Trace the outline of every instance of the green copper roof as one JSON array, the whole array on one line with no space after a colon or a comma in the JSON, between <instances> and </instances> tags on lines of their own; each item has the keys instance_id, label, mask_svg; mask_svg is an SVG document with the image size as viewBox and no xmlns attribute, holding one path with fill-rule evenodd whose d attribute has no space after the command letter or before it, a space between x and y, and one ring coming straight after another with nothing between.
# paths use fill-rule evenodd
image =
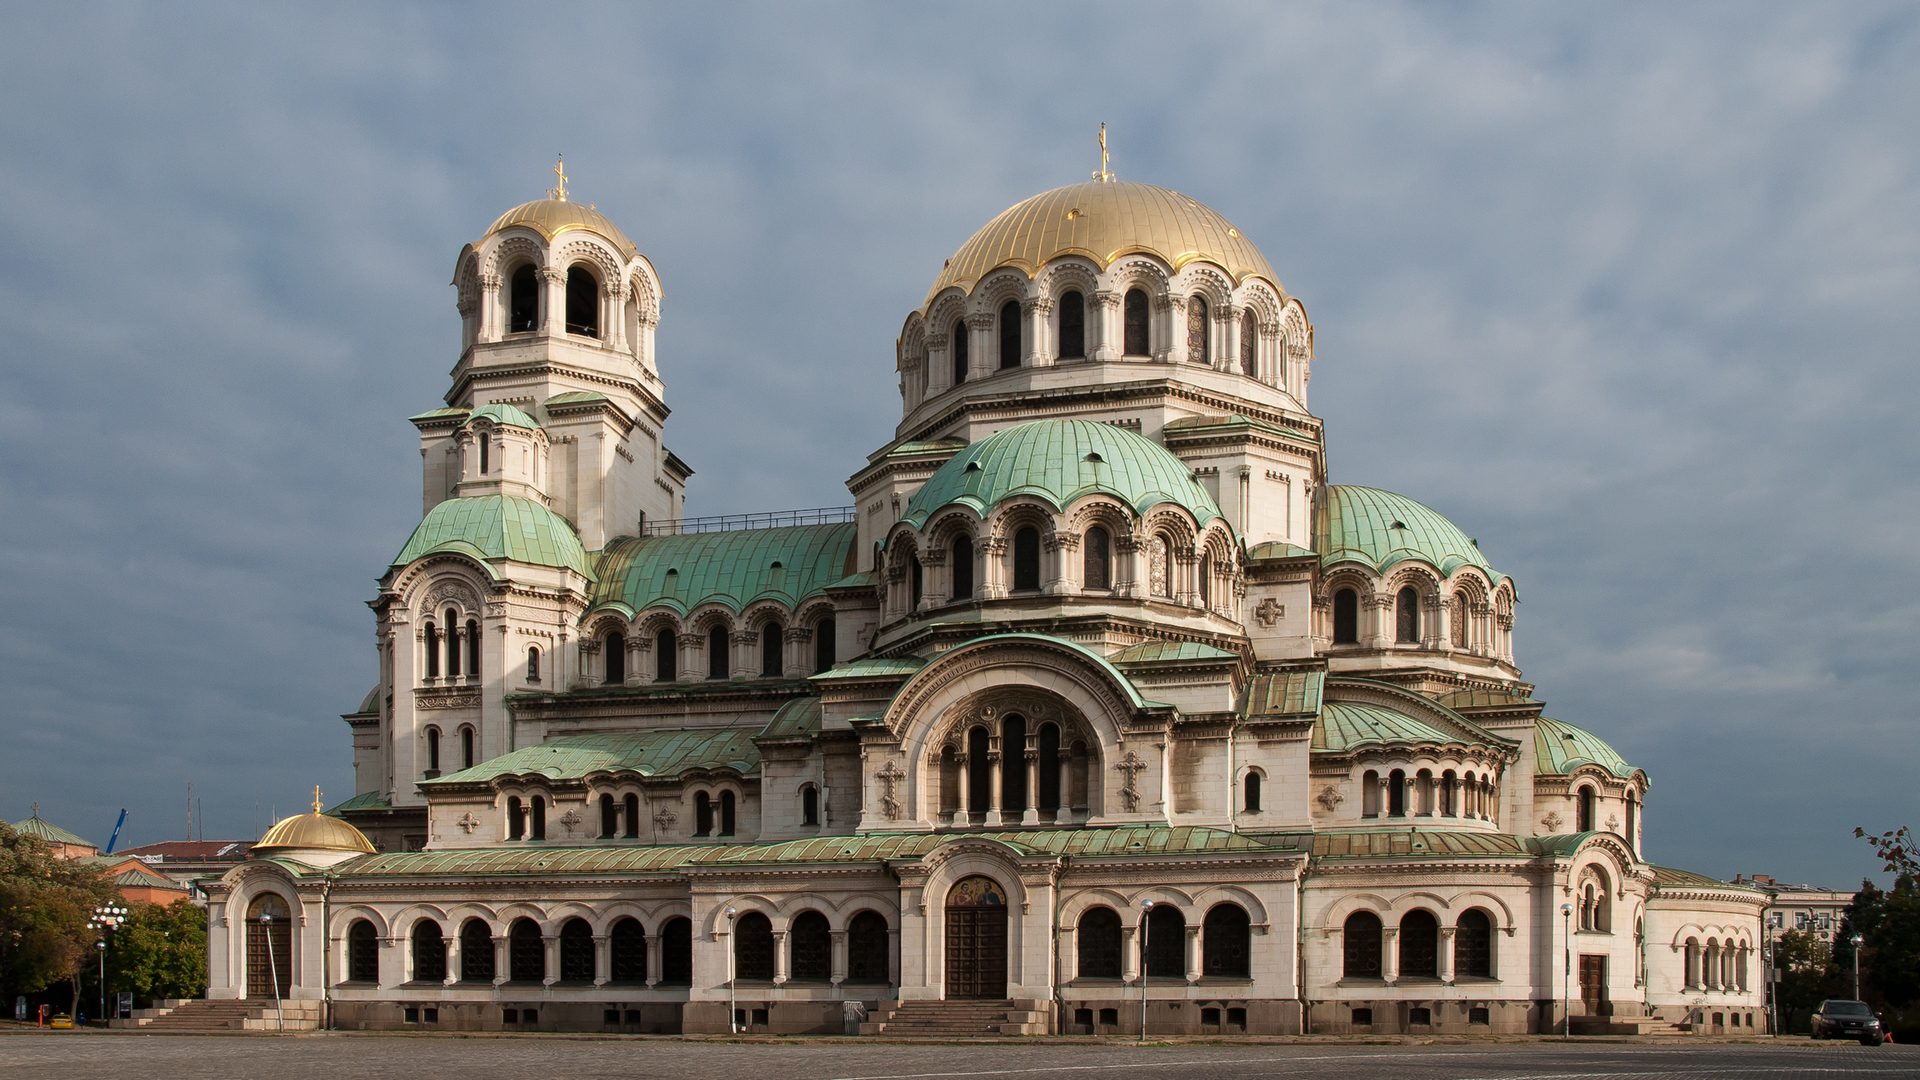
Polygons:
<instances>
[{"instance_id":1,"label":"green copper roof","mask_svg":"<svg viewBox=\"0 0 1920 1080\"><path fill-rule=\"evenodd\" d=\"M818 697L807 696L793 699L782 705L758 735L757 739L768 740L811 738L819 732L822 715L822 703Z\"/></svg>"},{"instance_id":2,"label":"green copper roof","mask_svg":"<svg viewBox=\"0 0 1920 1080\"><path fill-rule=\"evenodd\" d=\"M386 810L392 810L391 798L385 793L378 791L371 791L358 794L324 811L325 815L337 817L346 812Z\"/></svg>"},{"instance_id":3,"label":"green copper roof","mask_svg":"<svg viewBox=\"0 0 1920 1080\"><path fill-rule=\"evenodd\" d=\"M12 823L12 828L18 833L35 837L46 843L72 845L93 848L98 847L94 843L39 817L36 809L28 819Z\"/></svg>"},{"instance_id":4,"label":"green copper roof","mask_svg":"<svg viewBox=\"0 0 1920 1080\"><path fill-rule=\"evenodd\" d=\"M1159 444L1119 427L1090 421L1053 419L1032 422L1003 430L966 448L936 470L909 502L903 519L919 527L937 510L952 504L964 505L981 514L1011 496L1034 495L1056 509L1063 509L1081 497L1098 491L1117 497L1139 514L1165 501L1181 505L1202 523L1221 515L1214 501L1185 464Z\"/></svg>"},{"instance_id":5,"label":"green copper roof","mask_svg":"<svg viewBox=\"0 0 1920 1080\"><path fill-rule=\"evenodd\" d=\"M1469 741L1417 718L1375 704L1348 702L1328 702L1323 706L1320 718L1313 731L1312 749L1336 752L1348 751L1364 745L1413 744L1463 744Z\"/></svg>"},{"instance_id":6,"label":"green copper roof","mask_svg":"<svg viewBox=\"0 0 1920 1080\"><path fill-rule=\"evenodd\" d=\"M541 426L533 417L521 409L511 404L501 403L492 403L474 409L468 414L467 423L483 418L490 419L498 424L516 426L531 429L537 429Z\"/></svg>"},{"instance_id":7,"label":"green copper roof","mask_svg":"<svg viewBox=\"0 0 1920 1080\"><path fill-rule=\"evenodd\" d=\"M1312 670L1256 674L1249 682L1241 712L1243 717L1250 719L1264 717L1314 717L1321 713L1325 679L1325 671Z\"/></svg>"},{"instance_id":8,"label":"green copper roof","mask_svg":"<svg viewBox=\"0 0 1920 1080\"><path fill-rule=\"evenodd\" d=\"M1191 642L1148 641L1123 649L1108 658L1115 664L1210 660L1238 660L1238 654L1206 644Z\"/></svg>"},{"instance_id":9,"label":"green copper roof","mask_svg":"<svg viewBox=\"0 0 1920 1080\"><path fill-rule=\"evenodd\" d=\"M1404 827L1396 829L1376 829L1316 833L1311 842L1316 859L1392 857L1526 857L1532 853L1519 838L1508 834L1470 831L1432 831Z\"/></svg>"},{"instance_id":10,"label":"green copper roof","mask_svg":"<svg viewBox=\"0 0 1920 1080\"><path fill-rule=\"evenodd\" d=\"M632 772L644 776L676 776L692 770L729 768L744 776L758 769L759 755L752 742L756 729L738 727L658 730L627 734L564 736L518 750L421 784L426 787L466 783L484 783L505 775L541 774L551 780L577 780L596 772Z\"/></svg>"},{"instance_id":11,"label":"green copper roof","mask_svg":"<svg viewBox=\"0 0 1920 1080\"><path fill-rule=\"evenodd\" d=\"M1427 562L1447 576L1463 564L1479 567L1496 583L1503 579L1491 566L1472 539L1439 513L1409 498L1378 489L1345 485L1329 485L1316 526L1315 546L1325 567L1354 560L1381 572L1410 558Z\"/></svg>"},{"instance_id":12,"label":"green copper roof","mask_svg":"<svg viewBox=\"0 0 1920 1080\"><path fill-rule=\"evenodd\" d=\"M647 537L620 537L594 556L599 580L592 594L593 605L622 604L632 612L663 605L683 615L706 603L717 603L737 613L759 599L772 599L792 608L848 574L857 525L842 523Z\"/></svg>"},{"instance_id":13,"label":"green copper roof","mask_svg":"<svg viewBox=\"0 0 1920 1080\"><path fill-rule=\"evenodd\" d=\"M1699 873L1671 867L1652 866L1655 888L1711 888L1764 894L1766 890L1744 884L1734 884Z\"/></svg>"},{"instance_id":14,"label":"green copper roof","mask_svg":"<svg viewBox=\"0 0 1920 1080\"><path fill-rule=\"evenodd\" d=\"M1607 743L1584 729L1563 721L1541 716L1536 721L1534 732L1536 756L1536 773L1543 775L1566 775L1583 765L1595 765L1622 779L1632 778L1636 770Z\"/></svg>"},{"instance_id":15,"label":"green copper roof","mask_svg":"<svg viewBox=\"0 0 1920 1080\"><path fill-rule=\"evenodd\" d=\"M1248 553L1249 560L1266 560L1302 557L1316 555L1313 551L1285 541L1267 541L1254 546Z\"/></svg>"},{"instance_id":16,"label":"green copper roof","mask_svg":"<svg viewBox=\"0 0 1920 1080\"><path fill-rule=\"evenodd\" d=\"M183 893L189 892L188 887L173 879L153 872L137 865L131 865L105 879L118 887L136 887L177 891Z\"/></svg>"},{"instance_id":17,"label":"green copper roof","mask_svg":"<svg viewBox=\"0 0 1920 1080\"><path fill-rule=\"evenodd\" d=\"M437 552L458 552L485 562L500 559L572 570L584 577L592 578L584 551L572 527L560 516L538 502L524 497L494 494L446 499L432 508L392 562L398 567Z\"/></svg>"},{"instance_id":18,"label":"green copper roof","mask_svg":"<svg viewBox=\"0 0 1920 1080\"><path fill-rule=\"evenodd\" d=\"M925 659L913 655L894 658L873 657L852 661L809 677L811 682L836 681L851 679L896 677L902 679L916 672L928 663Z\"/></svg>"},{"instance_id":19,"label":"green copper roof","mask_svg":"<svg viewBox=\"0 0 1920 1080\"><path fill-rule=\"evenodd\" d=\"M609 401L606 395L597 392L585 391L569 391L549 397L544 404L548 409L557 406L580 405Z\"/></svg>"}]
</instances>

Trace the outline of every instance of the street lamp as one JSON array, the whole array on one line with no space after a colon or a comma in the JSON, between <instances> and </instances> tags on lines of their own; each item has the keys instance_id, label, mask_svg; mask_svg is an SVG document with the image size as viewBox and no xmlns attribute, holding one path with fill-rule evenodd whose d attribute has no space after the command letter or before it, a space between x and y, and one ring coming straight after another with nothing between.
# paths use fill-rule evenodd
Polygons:
<instances>
[{"instance_id":1,"label":"street lamp","mask_svg":"<svg viewBox=\"0 0 1920 1080\"><path fill-rule=\"evenodd\" d=\"M100 986L99 993L100 1006L98 1018L103 1025L107 1022L106 999L107 991L104 966L107 946L106 937L126 921L129 909L117 903L108 903L95 908L88 922L88 928L102 935L96 941L96 947L99 957Z\"/></svg>"},{"instance_id":2,"label":"street lamp","mask_svg":"<svg viewBox=\"0 0 1920 1080\"><path fill-rule=\"evenodd\" d=\"M263 912L258 918L263 928L263 937L265 941L274 996L278 1029L284 1033L284 1017L277 971L277 961L273 953L271 928L273 921L272 912Z\"/></svg>"},{"instance_id":3,"label":"street lamp","mask_svg":"<svg viewBox=\"0 0 1920 1080\"><path fill-rule=\"evenodd\" d=\"M1139 904L1141 912L1140 955L1141 1008L1139 1040L1144 1043L1147 1038L1147 1027L1148 1003L1147 982L1149 970L1148 934L1150 923L1150 913L1154 905L1152 899L1142 899Z\"/></svg>"},{"instance_id":4,"label":"street lamp","mask_svg":"<svg viewBox=\"0 0 1920 1080\"><path fill-rule=\"evenodd\" d=\"M1853 988L1855 1000L1861 1000L1860 985L1860 949L1864 939L1861 934L1855 933L1849 939L1853 949Z\"/></svg>"},{"instance_id":5,"label":"street lamp","mask_svg":"<svg viewBox=\"0 0 1920 1080\"><path fill-rule=\"evenodd\" d=\"M736 953L737 944L734 933L734 921L737 915L737 909L730 906L724 911L728 923L727 958L727 978L730 1034L739 1034L738 1013L736 1005L735 977Z\"/></svg>"},{"instance_id":6,"label":"street lamp","mask_svg":"<svg viewBox=\"0 0 1920 1080\"><path fill-rule=\"evenodd\" d=\"M1562 1008L1563 1018L1563 1038L1570 1037L1570 994L1569 990L1571 963L1571 916L1573 909L1572 903L1562 903L1561 908L1565 928L1564 939L1565 943L1564 950Z\"/></svg>"}]
</instances>

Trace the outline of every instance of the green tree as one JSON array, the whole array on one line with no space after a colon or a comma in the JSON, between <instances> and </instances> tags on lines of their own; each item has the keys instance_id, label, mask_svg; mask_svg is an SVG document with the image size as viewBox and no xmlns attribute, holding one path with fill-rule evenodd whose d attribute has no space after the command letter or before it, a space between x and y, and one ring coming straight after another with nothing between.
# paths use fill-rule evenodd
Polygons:
<instances>
[{"instance_id":1,"label":"green tree","mask_svg":"<svg viewBox=\"0 0 1920 1080\"><path fill-rule=\"evenodd\" d=\"M95 934L87 925L94 909L114 896L111 890L90 867L55 857L38 838L23 835L0 821L0 985L5 995L38 993L63 982L72 986L70 1010L78 1012L81 974L93 960Z\"/></svg>"},{"instance_id":2,"label":"green tree","mask_svg":"<svg viewBox=\"0 0 1920 1080\"><path fill-rule=\"evenodd\" d=\"M124 924L114 933L108 955L109 986L116 991L130 992L145 1005L164 998L197 998L204 994L207 981L207 951L206 912L184 898L169 906L134 903Z\"/></svg>"},{"instance_id":3,"label":"green tree","mask_svg":"<svg viewBox=\"0 0 1920 1080\"><path fill-rule=\"evenodd\" d=\"M1920 843L1907 825L1876 834L1870 834L1860 827L1854 828L1854 836L1867 840L1883 861L1886 872L1899 876L1920 877Z\"/></svg>"},{"instance_id":4,"label":"green tree","mask_svg":"<svg viewBox=\"0 0 1920 1080\"><path fill-rule=\"evenodd\" d=\"M1810 1016L1821 1001L1829 997L1842 997L1840 970L1835 961L1832 945L1824 935L1812 930L1788 930L1774 941L1774 963L1781 976L1776 988L1776 1000L1782 1032L1804 1032L1810 1029Z\"/></svg>"}]
</instances>

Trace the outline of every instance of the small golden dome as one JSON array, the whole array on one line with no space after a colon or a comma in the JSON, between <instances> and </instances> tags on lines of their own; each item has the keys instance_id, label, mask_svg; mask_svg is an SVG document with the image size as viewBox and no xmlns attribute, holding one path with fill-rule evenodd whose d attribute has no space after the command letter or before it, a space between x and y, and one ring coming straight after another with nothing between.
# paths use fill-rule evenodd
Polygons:
<instances>
[{"instance_id":1,"label":"small golden dome","mask_svg":"<svg viewBox=\"0 0 1920 1080\"><path fill-rule=\"evenodd\" d=\"M1178 192L1148 184L1096 180L1052 189L1017 203L988 222L949 259L927 296L929 300L951 285L966 288L1001 266L1014 266L1031 275L1057 256L1075 254L1087 257L1103 270L1119 257L1133 253L1153 254L1176 270L1194 260L1212 261L1227 270L1237 283L1257 275L1280 290L1280 282L1264 256L1241 232L1210 208Z\"/></svg>"},{"instance_id":2,"label":"small golden dome","mask_svg":"<svg viewBox=\"0 0 1920 1080\"><path fill-rule=\"evenodd\" d=\"M604 215L589 205L553 198L545 198L524 203L509 210L496 219L483 235L483 240L507 228L517 226L533 229L551 242L562 233L578 229L591 231L613 242L623 255L630 257L637 253L637 248L627 236Z\"/></svg>"},{"instance_id":3,"label":"small golden dome","mask_svg":"<svg viewBox=\"0 0 1920 1080\"><path fill-rule=\"evenodd\" d=\"M376 852L375 847L358 829L343 820L322 814L317 809L311 813L287 817L274 824L251 849L254 854L293 849L345 851L371 854Z\"/></svg>"}]
</instances>

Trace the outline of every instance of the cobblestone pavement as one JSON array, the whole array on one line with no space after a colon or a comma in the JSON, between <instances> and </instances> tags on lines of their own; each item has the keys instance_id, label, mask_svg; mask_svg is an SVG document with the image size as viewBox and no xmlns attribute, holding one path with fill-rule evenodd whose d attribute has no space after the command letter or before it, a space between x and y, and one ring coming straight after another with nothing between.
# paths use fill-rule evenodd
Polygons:
<instances>
[{"instance_id":1,"label":"cobblestone pavement","mask_svg":"<svg viewBox=\"0 0 1920 1080\"><path fill-rule=\"evenodd\" d=\"M715 1080L1137 1080L1250 1080L1273 1077L1355 1080L1591 1080L1595 1078L1746 1080L1830 1080L1920 1077L1920 1047L1792 1043L1771 1045L1697 1042L1688 1044L1527 1042L1396 1045L1338 1043L1162 1044L1036 1042L916 1043L810 1040L747 1042L632 1038L411 1036L407 1035L203 1036L26 1032L0 1032L0 1077L19 1078L290 1080L477 1078L711 1078Z\"/></svg>"}]
</instances>

